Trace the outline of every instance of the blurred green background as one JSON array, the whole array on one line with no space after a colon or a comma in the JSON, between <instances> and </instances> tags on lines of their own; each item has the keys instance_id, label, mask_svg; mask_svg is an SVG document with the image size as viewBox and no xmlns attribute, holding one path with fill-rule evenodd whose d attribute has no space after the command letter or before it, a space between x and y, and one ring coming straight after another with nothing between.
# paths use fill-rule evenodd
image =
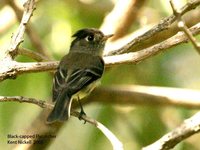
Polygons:
<instances>
[{"instance_id":1,"label":"blurred green background","mask_svg":"<svg viewBox=\"0 0 200 150\"><path fill-rule=\"evenodd\" d=\"M125 150L138 150L156 140L179 125L183 120L191 116L197 110L190 110L183 108L174 107L148 106L133 106L129 107L116 105L93 103L83 107L89 116L98 120L108 128L121 140L124 145ZM41 38L42 42L56 61L68 52L71 40L71 36L77 29L88 27L94 27L99 28L102 23L103 19L113 7L112 0L58 0L39 0L37 4L37 8L31 20L32 25ZM134 84L156 86L164 86L185 88L200 89L200 67L200 57L190 44L182 44L167 51L142 62L136 65L122 65L114 67L104 74L101 85L116 85L125 84L130 85ZM112 149L110 143L100 131L89 124L84 124L76 118L72 117L59 134L53 143L49 146L48 150L53 150L57 149L64 150L103 150ZM8 103L0 103L0 149L11 149L13 145L7 145L7 134L23 134L23 132L37 116L41 109L37 106L30 104L10 102ZM19 96L24 96L47 100L51 99L52 76L48 73L31 73L22 75L13 80L6 80L0 83L0 95ZM156 24L162 18L168 16L172 13L167 0L147 0L141 11L141 16L132 24L132 31L139 29L143 26L142 20L146 19L147 23ZM0 0L0 54L9 43L12 34L18 26L17 21L11 8L4 2ZM198 150L200 146L199 140L200 135L196 135L175 147L175 150ZM35 50L27 36L25 36L25 40L22 44L23 47ZM23 62L34 61L26 57L18 56L17 60ZM18 0L17 3L21 6L23 1ZM184 4L186 1L180 0L180 4ZM150 14L152 16L144 18ZM6 22L10 23L5 26Z\"/></svg>"}]
</instances>

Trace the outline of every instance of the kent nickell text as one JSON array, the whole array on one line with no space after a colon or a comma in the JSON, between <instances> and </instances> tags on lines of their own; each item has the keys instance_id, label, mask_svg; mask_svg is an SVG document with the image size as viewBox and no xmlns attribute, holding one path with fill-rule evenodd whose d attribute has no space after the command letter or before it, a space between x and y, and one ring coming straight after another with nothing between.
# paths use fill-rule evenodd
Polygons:
<instances>
[{"instance_id":1,"label":"kent nickell text","mask_svg":"<svg viewBox=\"0 0 200 150\"><path fill-rule=\"evenodd\" d=\"M32 140L9 140L8 139L7 144L32 144Z\"/></svg>"},{"instance_id":2,"label":"kent nickell text","mask_svg":"<svg viewBox=\"0 0 200 150\"><path fill-rule=\"evenodd\" d=\"M44 142L53 138L57 138L56 137L55 135L42 135L36 134L24 135L12 134L8 134L7 137L7 144L43 144Z\"/></svg>"}]
</instances>

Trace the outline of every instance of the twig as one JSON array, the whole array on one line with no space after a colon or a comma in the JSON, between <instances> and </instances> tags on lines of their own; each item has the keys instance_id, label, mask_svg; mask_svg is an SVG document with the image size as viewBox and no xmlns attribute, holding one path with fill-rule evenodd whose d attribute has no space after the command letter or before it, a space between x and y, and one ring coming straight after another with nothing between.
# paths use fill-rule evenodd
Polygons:
<instances>
[{"instance_id":1,"label":"twig","mask_svg":"<svg viewBox=\"0 0 200 150\"><path fill-rule=\"evenodd\" d=\"M130 63L136 63L146 59L163 51L164 50L166 50L181 43L187 42L188 40L188 38L184 33L180 32L178 33L172 37L162 42L150 47L143 50L137 52L133 52L117 55L105 57L105 61L108 66L121 64ZM194 35L199 34L200 32L200 23L199 23L194 26L190 28L190 32Z\"/></svg>"},{"instance_id":2,"label":"twig","mask_svg":"<svg viewBox=\"0 0 200 150\"><path fill-rule=\"evenodd\" d=\"M48 57L50 60L51 56L48 52L48 51L42 43L40 38L36 31L33 28L30 24L26 26L26 32L31 41L33 45L36 49L38 52L47 57ZM22 16L23 12L19 9L15 2L16 1L10 0L5 1L12 7L15 12L16 15L19 22L21 21Z\"/></svg>"},{"instance_id":3,"label":"twig","mask_svg":"<svg viewBox=\"0 0 200 150\"><path fill-rule=\"evenodd\" d=\"M86 116L83 116L80 118L87 122L93 125L99 129L108 139L111 143L113 147L113 150L123 150L123 146L122 144L114 134L102 124L99 122L93 119ZM46 101L34 99L35 98L28 98L20 96L11 96L9 97L5 96L0 96L0 102L12 102L12 101L16 102L25 103L29 103L34 104L42 108L54 109L53 108L53 106L55 105L47 103ZM76 111L71 111L71 115L78 118L80 117L80 113Z\"/></svg>"},{"instance_id":4,"label":"twig","mask_svg":"<svg viewBox=\"0 0 200 150\"><path fill-rule=\"evenodd\" d=\"M28 98L21 96L0 96L0 102L13 102L28 103L35 104L42 108L46 108L51 109L53 108L53 105L46 102L46 101L34 99L35 98Z\"/></svg>"},{"instance_id":5,"label":"twig","mask_svg":"<svg viewBox=\"0 0 200 150\"><path fill-rule=\"evenodd\" d=\"M173 36L179 32L180 30L177 25L177 21L176 21L170 25L168 29L161 31L160 31L154 35L150 38L141 41L132 47L130 51L133 52L139 51L145 49L161 42ZM149 25L145 25L143 28L139 28L138 30L133 31L125 36L115 41L110 41L110 39L107 43L106 48L104 52L106 55L110 52L108 51L113 51L118 49L122 47L133 40L134 39L143 34L147 31L152 28L152 25L150 23ZM200 22L200 12L198 8L193 10L192 10L183 15L183 18L188 28L190 28Z\"/></svg>"},{"instance_id":6,"label":"twig","mask_svg":"<svg viewBox=\"0 0 200 150\"><path fill-rule=\"evenodd\" d=\"M45 56L39 53L35 52L31 50L26 49L26 48L21 47L19 48L18 49L18 53L19 55L23 55L33 59L39 62L44 61L48 61L49 59Z\"/></svg>"},{"instance_id":7,"label":"twig","mask_svg":"<svg viewBox=\"0 0 200 150\"><path fill-rule=\"evenodd\" d=\"M7 51L7 53L6 58L13 59L17 55L17 51L18 47L19 46L22 41L23 43L23 38L26 27L27 24L32 15L34 10L35 10L35 1L33 0L28 0L24 5L24 11L22 19L18 28L16 32L17 33L14 33L11 39L11 42Z\"/></svg>"},{"instance_id":8,"label":"twig","mask_svg":"<svg viewBox=\"0 0 200 150\"><path fill-rule=\"evenodd\" d=\"M200 130L200 111L190 118L186 120L178 127L174 130L165 135L164 136L154 143L148 146L143 148L142 150L168 150L173 148L179 143L185 139L196 133L198 133Z\"/></svg>"},{"instance_id":9,"label":"twig","mask_svg":"<svg viewBox=\"0 0 200 150\"><path fill-rule=\"evenodd\" d=\"M130 42L121 48L116 50L110 51L105 55L113 55L120 54L132 51L134 50L134 46L135 46L141 42L153 37L154 36L160 32L167 29L176 21L176 16L174 15L172 15L168 17L160 21L161 22L154 27L148 31L134 39ZM199 4L200 6L200 0L193 0L191 1L190 1L184 6L180 9L180 15L182 15L191 10L196 8Z\"/></svg>"},{"instance_id":10,"label":"twig","mask_svg":"<svg viewBox=\"0 0 200 150\"><path fill-rule=\"evenodd\" d=\"M185 22L183 20L179 10L176 9L172 0L170 0L170 2L173 12L176 17L178 22L178 26L187 36L189 40L190 40L194 47L197 51L200 55L200 44L198 44L196 40L188 28L185 24Z\"/></svg>"},{"instance_id":11,"label":"twig","mask_svg":"<svg viewBox=\"0 0 200 150\"><path fill-rule=\"evenodd\" d=\"M167 40L153 46L149 48L136 52L135 52L124 54L114 56L110 56L104 57L105 62L107 67L114 65L129 63L135 64L150 57L159 53L167 49L187 41L188 40L186 35L182 33L177 33L176 35L172 37ZM48 62L28 63L10 62L4 61L0 61L0 66L2 66L0 69L0 81L4 80L8 78L15 78L19 75L25 73L33 72L52 71L56 69L58 64L58 62L56 61ZM190 28L190 32L195 35L199 33L200 31L200 23L199 23L194 26Z\"/></svg>"}]
</instances>

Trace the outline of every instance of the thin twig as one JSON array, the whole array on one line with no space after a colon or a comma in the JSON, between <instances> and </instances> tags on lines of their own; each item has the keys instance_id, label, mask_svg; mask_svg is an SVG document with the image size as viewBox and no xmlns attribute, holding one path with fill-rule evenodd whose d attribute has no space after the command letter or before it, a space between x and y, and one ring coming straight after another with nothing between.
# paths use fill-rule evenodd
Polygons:
<instances>
[{"instance_id":1,"label":"thin twig","mask_svg":"<svg viewBox=\"0 0 200 150\"><path fill-rule=\"evenodd\" d=\"M148 31L134 39L130 42L121 48L116 50L110 51L105 55L113 55L120 54L132 51L134 50L134 46L135 46L141 42L153 37L154 36L164 30L166 30L176 21L176 17L174 14L170 16L166 18L165 18L158 23L158 24ZM200 6L200 0L192 0L190 1L180 9L180 15L183 15L187 12L193 9L195 9L199 4Z\"/></svg>"},{"instance_id":2,"label":"thin twig","mask_svg":"<svg viewBox=\"0 0 200 150\"><path fill-rule=\"evenodd\" d=\"M52 56L48 53L48 51L43 44L42 45L41 39L37 33L29 23L26 27L26 32L28 36L29 37L31 42L38 52L47 57L48 57L50 60ZM20 22L22 17L23 11L19 9L15 2L16 1L10 0L5 1L12 7L15 12L16 15L19 22Z\"/></svg>"},{"instance_id":3,"label":"thin twig","mask_svg":"<svg viewBox=\"0 0 200 150\"><path fill-rule=\"evenodd\" d=\"M187 42L188 41L188 37L182 32L180 32L170 38L162 42L145 49L137 52L132 52L118 55L110 56L104 58L105 61L108 66L116 65L130 63L137 63L161 52L164 50L166 50L181 43ZM190 32L194 35L196 35L200 33L200 23L197 24L190 28Z\"/></svg>"},{"instance_id":4,"label":"thin twig","mask_svg":"<svg viewBox=\"0 0 200 150\"><path fill-rule=\"evenodd\" d=\"M0 102L16 102L25 103L29 103L37 105L42 108L46 108L51 109L53 108L53 105L46 102L46 101L34 99L35 98L28 98L21 96L0 96Z\"/></svg>"},{"instance_id":5,"label":"thin twig","mask_svg":"<svg viewBox=\"0 0 200 150\"><path fill-rule=\"evenodd\" d=\"M13 35L11 39L11 42L7 51L6 59L14 59L14 58L17 54L17 50L19 45L23 42L23 37L25 32L26 26L32 15L34 10L35 10L35 1L33 0L28 0L24 5L24 11L22 19L19 26L17 30Z\"/></svg>"},{"instance_id":6,"label":"thin twig","mask_svg":"<svg viewBox=\"0 0 200 150\"><path fill-rule=\"evenodd\" d=\"M87 122L93 125L99 129L108 139L111 143L113 147L113 150L123 150L123 146L122 144L114 134L107 128L104 125L97 121L93 119L86 116L81 116L81 120L82 119ZM28 98L20 96L0 96L0 102L13 102L28 103L34 104L42 108L44 108L53 109L54 105L46 102L46 101L34 99L35 98ZM80 118L80 113L76 111L71 111L71 115L75 117Z\"/></svg>"},{"instance_id":7,"label":"thin twig","mask_svg":"<svg viewBox=\"0 0 200 150\"><path fill-rule=\"evenodd\" d=\"M177 19L178 23L178 27L186 34L188 38L191 42L196 50L197 50L197 51L200 55L200 44L198 44L196 39L194 37L188 28L183 20L179 10L176 9L174 5L173 0L170 0L170 2L173 12Z\"/></svg>"},{"instance_id":8,"label":"thin twig","mask_svg":"<svg viewBox=\"0 0 200 150\"><path fill-rule=\"evenodd\" d=\"M172 131L165 135L154 143L148 146L143 148L142 150L168 150L173 148L179 143L185 139L189 137L194 134L198 133L200 130L200 111L190 118L186 120L178 127Z\"/></svg>"}]
</instances>

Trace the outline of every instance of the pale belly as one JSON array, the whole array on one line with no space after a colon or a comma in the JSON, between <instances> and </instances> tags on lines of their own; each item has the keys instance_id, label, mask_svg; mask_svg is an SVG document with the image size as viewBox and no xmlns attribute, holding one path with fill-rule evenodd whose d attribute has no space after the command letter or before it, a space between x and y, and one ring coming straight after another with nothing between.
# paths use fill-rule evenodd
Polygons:
<instances>
[{"instance_id":1,"label":"pale belly","mask_svg":"<svg viewBox=\"0 0 200 150\"><path fill-rule=\"evenodd\" d=\"M94 88L100 84L100 80L98 80L96 81L84 88L80 91L76 93L76 94L71 97L74 99L81 99L90 94Z\"/></svg>"}]
</instances>

